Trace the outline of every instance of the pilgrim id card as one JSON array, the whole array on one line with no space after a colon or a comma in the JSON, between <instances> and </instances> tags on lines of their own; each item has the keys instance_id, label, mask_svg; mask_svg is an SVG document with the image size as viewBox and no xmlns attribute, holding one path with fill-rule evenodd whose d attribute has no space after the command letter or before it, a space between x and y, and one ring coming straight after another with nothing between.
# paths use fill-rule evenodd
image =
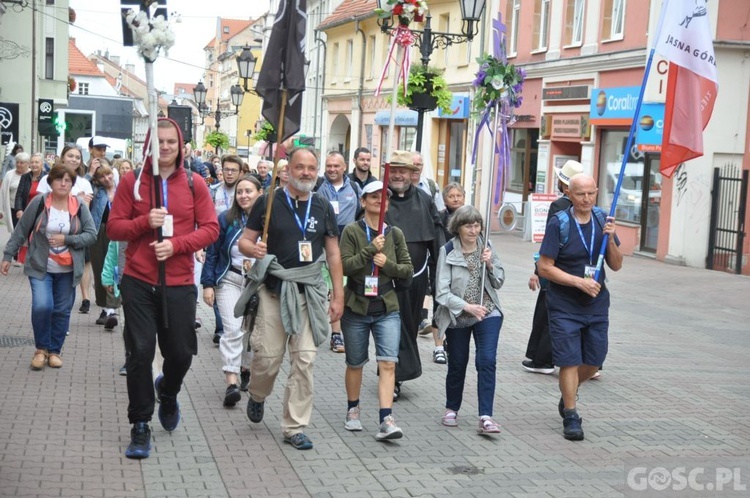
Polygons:
<instances>
[{"instance_id":1,"label":"pilgrim id card","mask_svg":"<svg viewBox=\"0 0 750 498\"><path fill-rule=\"evenodd\" d=\"M365 278L364 291L364 295L368 297L378 297L378 276L366 276Z\"/></svg>"},{"instance_id":2,"label":"pilgrim id card","mask_svg":"<svg viewBox=\"0 0 750 498\"><path fill-rule=\"evenodd\" d=\"M172 237L174 232L173 219L173 215L167 214L164 218L164 222L162 226L162 237Z\"/></svg>"},{"instance_id":3,"label":"pilgrim id card","mask_svg":"<svg viewBox=\"0 0 750 498\"><path fill-rule=\"evenodd\" d=\"M246 278L248 278L253 265L253 260L251 259L245 258L242 262L242 276Z\"/></svg>"},{"instance_id":4,"label":"pilgrim id card","mask_svg":"<svg viewBox=\"0 0 750 498\"><path fill-rule=\"evenodd\" d=\"M594 278L596 273L596 266L594 266L586 265L584 269L584 278Z\"/></svg>"},{"instance_id":5,"label":"pilgrim id card","mask_svg":"<svg viewBox=\"0 0 750 498\"><path fill-rule=\"evenodd\" d=\"M299 261L302 262L312 262L313 260L312 255L312 251L311 242L307 241L298 241Z\"/></svg>"},{"instance_id":6,"label":"pilgrim id card","mask_svg":"<svg viewBox=\"0 0 750 498\"><path fill-rule=\"evenodd\" d=\"M337 215L341 214L339 212L339 202L337 201L332 200L330 201L329 201L333 208L335 214Z\"/></svg>"}]
</instances>

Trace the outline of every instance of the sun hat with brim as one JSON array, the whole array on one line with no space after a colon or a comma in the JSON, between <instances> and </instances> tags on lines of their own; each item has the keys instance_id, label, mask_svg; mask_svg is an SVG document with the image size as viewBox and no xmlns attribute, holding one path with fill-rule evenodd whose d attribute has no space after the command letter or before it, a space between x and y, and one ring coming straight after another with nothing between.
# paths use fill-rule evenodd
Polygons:
<instances>
[{"instance_id":1,"label":"sun hat with brim","mask_svg":"<svg viewBox=\"0 0 750 498\"><path fill-rule=\"evenodd\" d=\"M390 158L389 163L391 167L401 167L406 168L412 171L419 171L419 168L413 164L413 152L409 151L398 150L394 150L391 154Z\"/></svg>"},{"instance_id":2,"label":"sun hat with brim","mask_svg":"<svg viewBox=\"0 0 750 498\"><path fill-rule=\"evenodd\" d=\"M583 167L581 163L577 161L572 160L568 160L561 168L555 168L556 175L561 182L566 185L569 185L570 180L572 177L583 173Z\"/></svg>"},{"instance_id":3,"label":"sun hat with brim","mask_svg":"<svg viewBox=\"0 0 750 498\"><path fill-rule=\"evenodd\" d=\"M361 198L368 194L382 191L383 187L383 183L380 181L374 181L369 183L363 188L361 194ZM386 189L389 197L393 194L390 189Z\"/></svg>"}]
</instances>

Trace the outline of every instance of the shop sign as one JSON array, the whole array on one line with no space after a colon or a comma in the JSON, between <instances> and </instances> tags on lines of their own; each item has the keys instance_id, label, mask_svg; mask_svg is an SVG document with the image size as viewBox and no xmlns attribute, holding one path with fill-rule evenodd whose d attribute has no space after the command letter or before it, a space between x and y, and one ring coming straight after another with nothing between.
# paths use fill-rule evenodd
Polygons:
<instances>
[{"instance_id":1,"label":"shop sign","mask_svg":"<svg viewBox=\"0 0 750 498\"><path fill-rule=\"evenodd\" d=\"M551 139L574 139L587 138L590 134L590 129L588 116L584 114L551 114Z\"/></svg>"},{"instance_id":2,"label":"shop sign","mask_svg":"<svg viewBox=\"0 0 750 498\"><path fill-rule=\"evenodd\" d=\"M19 139L19 127L18 123L19 117L19 104L15 103L4 103L0 102L0 145L5 145L11 142L17 142Z\"/></svg>"},{"instance_id":3,"label":"shop sign","mask_svg":"<svg viewBox=\"0 0 750 498\"><path fill-rule=\"evenodd\" d=\"M551 203L560 197L556 194L549 194L533 193L531 196L531 217L532 239L534 243L540 242L543 240L545 232L547 217Z\"/></svg>"},{"instance_id":4,"label":"shop sign","mask_svg":"<svg viewBox=\"0 0 750 498\"><path fill-rule=\"evenodd\" d=\"M395 126L408 126L415 127L417 126L418 116L417 112L412 110L397 110L395 114ZM376 111L375 120L375 124L382 126L388 126L390 122L390 111L384 110Z\"/></svg>"},{"instance_id":5,"label":"shop sign","mask_svg":"<svg viewBox=\"0 0 750 498\"><path fill-rule=\"evenodd\" d=\"M553 87L542 88L542 100L576 100L589 99L589 91L590 87L587 85L581 85L577 86Z\"/></svg>"},{"instance_id":6,"label":"shop sign","mask_svg":"<svg viewBox=\"0 0 750 498\"><path fill-rule=\"evenodd\" d=\"M464 95L455 95L454 93L450 107L450 112L445 112L441 109L438 110L438 117L445 119L468 119L469 115L470 105L469 97Z\"/></svg>"},{"instance_id":7,"label":"shop sign","mask_svg":"<svg viewBox=\"0 0 750 498\"><path fill-rule=\"evenodd\" d=\"M638 122L638 126L636 132L636 142L638 150L643 152L660 153L663 136L664 120L664 103L643 103L641 107Z\"/></svg>"},{"instance_id":8,"label":"shop sign","mask_svg":"<svg viewBox=\"0 0 750 498\"><path fill-rule=\"evenodd\" d=\"M594 88L592 92L592 97L590 105L590 124L601 125L627 126L630 125L634 116L640 92L640 86L635 86L631 87L599 88Z\"/></svg>"}]
</instances>

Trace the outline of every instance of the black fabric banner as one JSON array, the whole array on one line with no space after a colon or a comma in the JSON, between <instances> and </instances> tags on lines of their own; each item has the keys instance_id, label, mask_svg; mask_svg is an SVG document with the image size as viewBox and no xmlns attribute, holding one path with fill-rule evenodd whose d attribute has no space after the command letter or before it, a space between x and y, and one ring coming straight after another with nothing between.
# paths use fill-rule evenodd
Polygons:
<instances>
[{"instance_id":1,"label":"black fabric banner","mask_svg":"<svg viewBox=\"0 0 750 498\"><path fill-rule=\"evenodd\" d=\"M278 138L280 143L300 130L302 106L302 93L305 89L305 63L304 48L307 17L306 12L306 0L282 0L275 18L266 53L255 89L264 100L262 112L264 118L278 130L282 90L287 89L287 101L283 132L283 136Z\"/></svg>"}]
</instances>

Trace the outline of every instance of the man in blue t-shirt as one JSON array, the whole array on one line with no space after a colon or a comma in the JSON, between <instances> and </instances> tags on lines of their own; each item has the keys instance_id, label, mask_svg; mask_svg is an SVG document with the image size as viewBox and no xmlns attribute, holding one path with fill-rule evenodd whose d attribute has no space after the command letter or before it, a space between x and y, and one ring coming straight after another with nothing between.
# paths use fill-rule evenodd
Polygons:
<instances>
[{"instance_id":1,"label":"man in blue t-shirt","mask_svg":"<svg viewBox=\"0 0 750 498\"><path fill-rule=\"evenodd\" d=\"M547 294L547 304L554 363L560 367L559 384L562 395L558 408L563 421L565 438L571 440L582 440L584 435L576 408L576 396L579 385L592 377L603 363L606 356L608 344L608 330L609 292L604 284L605 273L602 267L598 280L594 279L595 268L604 233L609 235L605 256L606 264L615 272L622 267L622 254L619 249L619 241L615 234L615 219L608 217L603 227L593 212L598 191L595 180L591 176L580 174L570 179L569 194L572 205L566 212L569 219L567 241L561 245L561 229L559 216L550 216L540 251L538 266L540 276L549 280L550 284Z\"/></svg>"}]
</instances>

